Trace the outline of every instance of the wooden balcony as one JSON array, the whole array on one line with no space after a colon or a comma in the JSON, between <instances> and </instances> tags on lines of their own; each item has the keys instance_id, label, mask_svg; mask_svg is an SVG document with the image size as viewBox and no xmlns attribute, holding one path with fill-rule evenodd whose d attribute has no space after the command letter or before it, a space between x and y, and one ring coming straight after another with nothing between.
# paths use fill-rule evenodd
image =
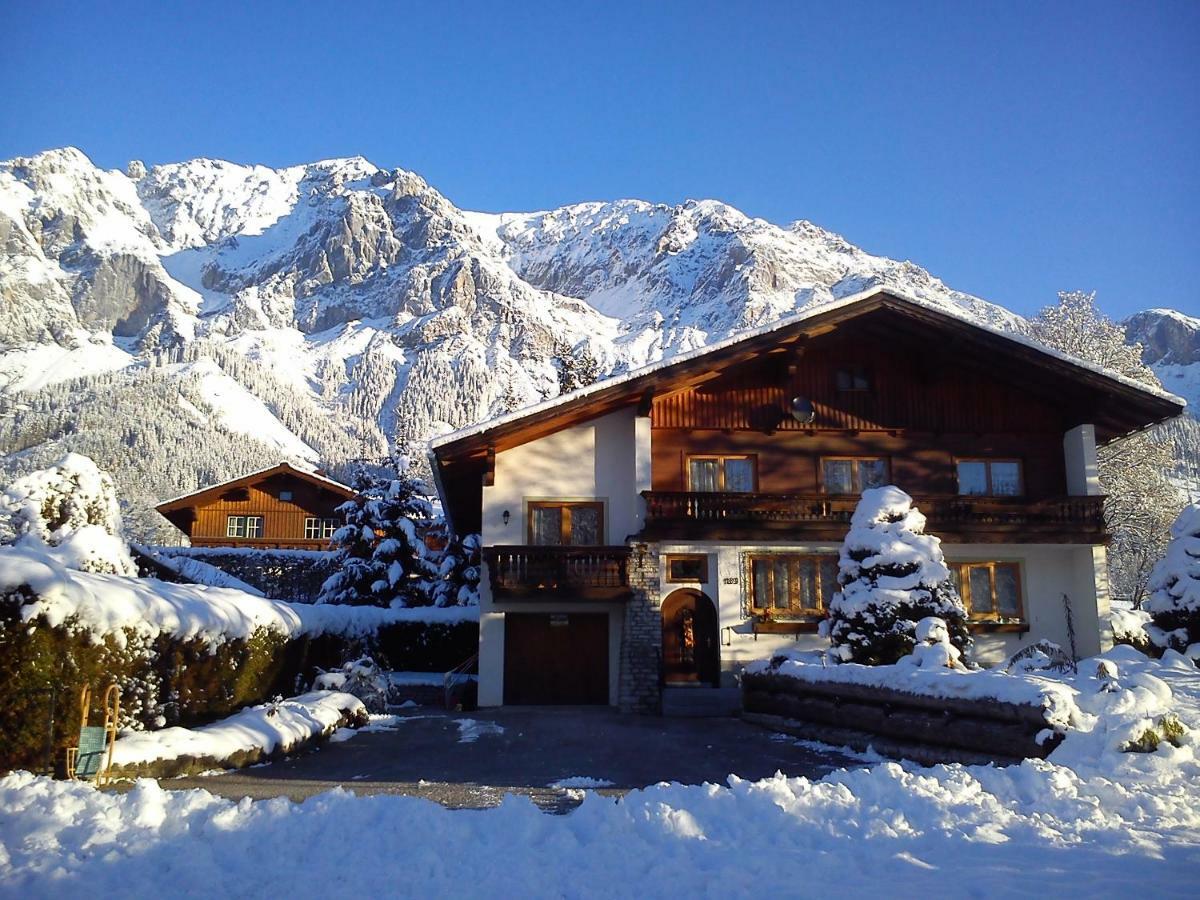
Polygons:
<instances>
[{"instance_id":1,"label":"wooden balcony","mask_svg":"<svg viewBox=\"0 0 1200 900\"><path fill-rule=\"evenodd\" d=\"M645 491L646 525L641 536L646 539L775 540L842 541L859 498L818 494L785 494ZM953 543L1107 543L1108 537L1103 514L1103 496L1076 496L1037 500L1023 498L971 497L955 495L928 495L914 497L915 504L927 518L927 531Z\"/></svg>"},{"instance_id":2,"label":"wooden balcony","mask_svg":"<svg viewBox=\"0 0 1200 900\"><path fill-rule=\"evenodd\" d=\"M518 600L528 601L549 600L607 601L624 601L630 597L627 574L627 566L630 548L625 546L493 546L484 548L483 555L487 564L493 598L498 602Z\"/></svg>"}]
</instances>

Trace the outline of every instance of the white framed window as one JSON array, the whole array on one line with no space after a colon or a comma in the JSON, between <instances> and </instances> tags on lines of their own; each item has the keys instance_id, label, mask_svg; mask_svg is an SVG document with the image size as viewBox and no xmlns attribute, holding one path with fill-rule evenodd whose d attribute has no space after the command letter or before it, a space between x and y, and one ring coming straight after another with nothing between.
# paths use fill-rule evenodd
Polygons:
<instances>
[{"instance_id":1,"label":"white framed window","mask_svg":"<svg viewBox=\"0 0 1200 900\"><path fill-rule=\"evenodd\" d=\"M227 519L227 537L248 538L259 538L263 536L263 516L253 516L230 515Z\"/></svg>"},{"instance_id":2,"label":"white framed window","mask_svg":"<svg viewBox=\"0 0 1200 900\"><path fill-rule=\"evenodd\" d=\"M329 518L306 517L304 528L305 540L330 539L339 526L338 519Z\"/></svg>"}]
</instances>

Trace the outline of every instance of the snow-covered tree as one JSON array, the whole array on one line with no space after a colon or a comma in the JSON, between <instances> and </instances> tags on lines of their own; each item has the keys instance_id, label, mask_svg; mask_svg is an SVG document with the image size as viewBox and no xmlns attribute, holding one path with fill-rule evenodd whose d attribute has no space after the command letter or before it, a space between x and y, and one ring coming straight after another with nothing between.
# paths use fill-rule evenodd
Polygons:
<instances>
[{"instance_id":1,"label":"snow-covered tree","mask_svg":"<svg viewBox=\"0 0 1200 900\"><path fill-rule=\"evenodd\" d=\"M1150 569L1165 547L1172 519L1184 498L1166 476L1175 468L1174 447L1168 433L1157 429L1112 443L1099 451L1100 479L1106 494L1105 517L1113 538L1109 550L1109 574L1113 595L1139 602L1144 596ZM1058 304L1042 310L1030 323L1030 336L1047 346L1147 384L1160 387L1152 370L1141 361L1141 345L1126 343L1124 330L1097 310L1094 292L1060 292Z\"/></svg>"},{"instance_id":2,"label":"snow-covered tree","mask_svg":"<svg viewBox=\"0 0 1200 900\"><path fill-rule=\"evenodd\" d=\"M831 599L827 619L821 624L821 634L831 640L831 659L875 665L892 664L912 653L918 642L918 625L926 618L940 619L946 640L960 655L970 648L966 612L944 560L938 537L924 534L926 519L912 504L912 498L897 487L891 485L865 490L855 511L839 556L839 590ZM924 630L933 634L928 622Z\"/></svg>"},{"instance_id":3,"label":"snow-covered tree","mask_svg":"<svg viewBox=\"0 0 1200 900\"><path fill-rule=\"evenodd\" d=\"M1192 503L1181 512L1171 529L1171 538L1164 556L1154 567L1149 582L1150 594L1143 607L1151 616L1151 623L1145 627L1152 641L1159 647L1174 649L1200 658L1200 503Z\"/></svg>"},{"instance_id":4,"label":"snow-covered tree","mask_svg":"<svg viewBox=\"0 0 1200 900\"><path fill-rule=\"evenodd\" d=\"M136 576L137 570L130 556L122 529L121 514L112 479L87 457L69 453L55 465L14 480L0 495L0 539L50 548L65 565L85 571Z\"/></svg>"},{"instance_id":5,"label":"snow-covered tree","mask_svg":"<svg viewBox=\"0 0 1200 900\"><path fill-rule=\"evenodd\" d=\"M439 607L478 604L478 590L481 572L481 540L479 534L469 534L463 537L448 533L443 525L433 530L435 541L441 545L439 549L427 551L434 570L434 575L429 585L429 594L432 604Z\"/></svg>"},{"instance_id":6,"label":"snow-covered tree","mask_svg":"<svg viewBox=\"0 0 1200 900\"><path fill-rule=\"evenodd\" d=\"M585 341L574 349L561 340L555 344L554 351L560 394L565 394L595 383L600 377L600 365Z\"/></svg>"},{"instance_id":7,"label":"snow-covered tree","mask_svg":"<svg viewBox=\"0 0 1200 900\"><path fill-rule=\"evenodd\" d=\"M1151 370L1141 360L1142 348L1140 344L1128 344L1122 327L1100 312L1095 301L1095 292L1066 291L1058 293L1058 303L1044 308L1030 322L1030 336L1047 346L1139 381L1156 387L1160 384Z\"/></svg>"},{"instance_id":8,"label":"snow-covered tree","mask_svg":"<svg viewBox=\"0 0 1200 900\"><path fill-rule=\"evenodd\" d=\"M381 477L362 467L352 482L356 497L337 508L346 523L335 532L332 540L338 571L323 584L317 603L325 603L395 607L429 605L430 601L428 585L437 574L425 546L423 533L433 518L429 487L413 475L410 457L403 455L393 457L391 477Z\"/></svg>"}]
</instances>

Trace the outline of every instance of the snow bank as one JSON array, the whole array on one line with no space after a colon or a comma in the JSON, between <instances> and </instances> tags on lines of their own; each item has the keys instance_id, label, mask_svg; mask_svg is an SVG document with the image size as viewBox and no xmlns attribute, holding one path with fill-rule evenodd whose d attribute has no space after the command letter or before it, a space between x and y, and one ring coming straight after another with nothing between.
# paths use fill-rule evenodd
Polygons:
<instances>
[{"instance_id":1,"label":"snow bank","mask_svg":"<svg viewBox=\"0 0 1200 900\"><path fill-rule=\"evenodd\" d=\"M0 594L27 584L36 596L20 610L24 622L42 617L54 628L73 618L97 639L111 634L120 642L126 629L152 639L165 633L183 640L200 639L212 644L250 636L259 627L291 637L334 634L352 637L365 637L385 625L407 622L451 624L478 619L478 607L384 609L371 607L295 604L259 597L235 590L82 572L66 568L52 556L29 547L0 546Z\"/></svg>"},{"instance_id":2,"label":"snow bank","mask_svg":"<svg viewBox=\"0 0 1200 900\"><path fill-rule=\"evenodd\" d=\"M340 895L545 897L656 896L876 896L883 884L892 896L1169 896L1186 894L1200 860L1200 773L1194 763L1159 777L1130 780L1082 776L1041 760L1003 769L953 766L918 769L891 763L832 774L819 782L778 776L753 783L730 777L728 786L657 785L616 800L588 793L579 808L564 816L545 815L526 799L510 797L490 811L451 811L423 799L383 795L360 798L340 789L295 804L283 799L233 802L200 790L172 791L141 779L129 793L101 792L87 785L16 774L0 780L0 894L27 897L62 896L84 889L91 894L146 897L192 888L214 896L312 896L331 887Z\"/></svg>"},{"instance_id":3,"label":"snow bank","mask_svg":"<svg viewBox=\"0 0 1200 900\"><path fill-rule=\"evenodd\" d=\"M121 736L113 747L113 765L121 767L186 757L223 761L257 750L267 755L280 751L285 752L314 737L331 732L341 720L345 710L366 718L366 709L358 699L350 694L327 691L315 691L288 700L246 708L221 721L194 729L173 727L150 732L138 732Z\"/></svg>"}]
</instances>

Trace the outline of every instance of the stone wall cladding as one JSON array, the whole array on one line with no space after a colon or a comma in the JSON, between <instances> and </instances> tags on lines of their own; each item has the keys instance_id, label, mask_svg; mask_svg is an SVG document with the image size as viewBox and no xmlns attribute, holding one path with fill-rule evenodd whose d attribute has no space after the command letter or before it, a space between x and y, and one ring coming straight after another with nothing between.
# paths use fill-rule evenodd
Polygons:
<instances>
[{"instance_id":1,"label":"stone wall cladding","mask_svg":"<svg viewBox=\"0 0 1200 900\"><path fill-rule=\"evenodd\" d=\"M625 611L620 657L618 701L621 712L661 713L660 662L661 648L661 622L659 544L634 544L628 565L628 578L632 596Z\"/></svg>"}]
</instances>

